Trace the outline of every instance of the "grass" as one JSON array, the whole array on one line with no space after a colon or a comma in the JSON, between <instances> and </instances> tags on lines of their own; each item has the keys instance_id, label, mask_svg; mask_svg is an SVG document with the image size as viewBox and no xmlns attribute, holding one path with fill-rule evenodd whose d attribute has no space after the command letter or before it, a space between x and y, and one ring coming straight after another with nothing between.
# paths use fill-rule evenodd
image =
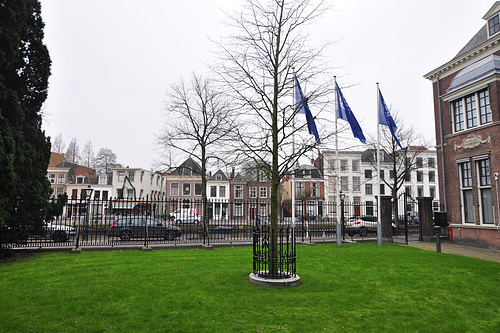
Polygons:
<instances>
[{"instance_id":1,"label":"grass","mask_svg":"<svg viewBox=\"0 0 500 333\"><path fill-rule=\"evenodd\" d=\"M487 261L390 244L379 247L373 243L338 246L334 243L311 246L298 246L298 273L302 282L300 286L286 289L261 287L247 282L252 264L252 248L219 248L212 251L192 249L188 250L85 252L79 254L59 253L44 253L22 261L0 264L0 332L320 332L500 332L500 264Z\"/></svg>"}]
</instances>

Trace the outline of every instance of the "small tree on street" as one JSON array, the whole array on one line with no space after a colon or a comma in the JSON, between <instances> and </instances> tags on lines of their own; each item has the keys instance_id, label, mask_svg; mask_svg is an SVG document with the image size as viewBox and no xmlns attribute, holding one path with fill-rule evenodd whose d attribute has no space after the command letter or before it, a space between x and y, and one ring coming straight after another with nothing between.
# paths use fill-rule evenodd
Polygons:
<instances>
[{"instance_id":1,"label":"small tree on street","mask_svg":"<svg viewBox=\"0 0 500 333\"><path fill-rule=\"evenodd\" d=\"M207 217L206 193L207 169L209 163L219 159L223 141L228 139L228 135L234 127L234 114L226 97L213 80L199 76L193 73L189 83L182 81L178 84L172 86L168 94L168 99L166 103L166 115L165 128L158 138L158 142L169 157L179 153L184 157L190 157L201 166L203 210L203 218ZM174 168L179 161L178 159L169 159L163 161L169 169Z\"/></svg>"},{"instance_id":2,"label":"small tree on street","mask_svg":"<svg viewBox=\"0 0 500 333\"><path fill-rule=\"evenodd\" d=\"M329 92L328 86L314 85L313 78L323 73L327 67L317 61L324 46L317 48L308 47L304 28L315 21L327 8L322 1L302 0L279 0L265 1L249 0L241 13L230 17L230 24L236 33L218 44L221 50L221 61L215 68L221 79L232 93L236 105L241 106L239 115L242 125L234 129L233 136L233 148L239 158L250 161L264 170L271 180L270 223L272 238L269 245L270 257L269 272L270 276L276 276L279 269L276 259L278 254L277 231L280 180L290 171L300 158L317 146L313 137L300 135L307 126L304 115L297 116L298 111L293 100L294 72L299 77L303 86L309 82L306 98L310 106L315 104Z\"/></svg>"}]
</instances>

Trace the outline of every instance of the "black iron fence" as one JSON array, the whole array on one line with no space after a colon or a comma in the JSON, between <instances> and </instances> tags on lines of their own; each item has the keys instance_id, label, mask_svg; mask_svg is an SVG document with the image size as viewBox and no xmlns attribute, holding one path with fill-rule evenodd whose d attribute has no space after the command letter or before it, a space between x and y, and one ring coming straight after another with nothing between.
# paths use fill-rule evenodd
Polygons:
<instances>
[{"instance_id":1,"label":"black iron fence","mask_svg":"<svg viewBox=\"0 0 500 333\"><path fill-rule=\"evenodd\" d=\"M254 229L260 222L263 226L268 222L270 213L270 202L262 200L244 201L206 201L206 211L201 200L175 200L159 201L146 198L142 200L132 199L86 200L69 200L65 206L61 215L55 217L44 226L43 232L31 235L25 241L11 245L15 247L86 247L138 245L172 244L252 243ZM337 218L341 224L342 237L361 238L376 237L376 228L371 226L377 221L377 206L370 203L344 202L338 203L319 201L297 201L294 208L295 218L294 234L298 241L332 241L336 240ZM278 223L279 228L289 228L292 224L292 206L290 201L284 201L279 204ZM354 223L362 219L369 227L362 231L359 224ZM395 235L400 234L402 229L399 227L395 229ZM414 210L411 216L418 216ZM203 210L208 213L203 217Z\"/></svg>"}]
</instances>

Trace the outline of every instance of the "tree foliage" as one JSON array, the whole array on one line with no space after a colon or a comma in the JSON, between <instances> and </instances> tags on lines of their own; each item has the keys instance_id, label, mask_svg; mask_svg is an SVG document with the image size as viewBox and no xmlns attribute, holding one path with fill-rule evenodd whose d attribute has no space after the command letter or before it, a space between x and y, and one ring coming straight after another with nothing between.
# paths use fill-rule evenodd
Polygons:
<instances>
[{"instance_id":1,"label":"tree foliage","mask_svg":"<svg viewBox=\"0 0 500 333\"><path fill-rule=\"evenodd\" d=\"M43 43L43 25L39 0L0 0L0 246L4 247L8 243L17 241L26 236L27 227L40 227L46 215L50 186L46 176L47 168L50 158L50 142L41 128L41 107L47 96L48 80L51 62L47 48Z\"/></svg>"},{"instance_id":2,"label":"tree foliage","mask_svg":"<svg viewBox=\"0 0 500 333\"><path fill-rule=\"evenodd\" d=\"M95 167L97 172L109 174L110 173L112 168L115 167L119 167L120 165L117 161L117 156L111 149L107 148L100 148L95 158Z\"/></svg>"}]
</instances>

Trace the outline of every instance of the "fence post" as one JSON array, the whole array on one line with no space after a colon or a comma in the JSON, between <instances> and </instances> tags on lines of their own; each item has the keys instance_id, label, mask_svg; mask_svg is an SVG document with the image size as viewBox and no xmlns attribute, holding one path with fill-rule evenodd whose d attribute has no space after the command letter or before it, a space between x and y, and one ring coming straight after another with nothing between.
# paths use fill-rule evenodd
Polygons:
<instances>
[{"instance_id":1,"label":"fence post","mask_svg":"<svg viewBox=\"0 0 500 333\"><path fill-rule=\"evenodd\" d=\"M433 215L432 210L432 203L433 197L417 197L418 205L419 216L419 220L421 231L421 241L434 241Z\"/></svg>"},{"instance_id":2,"label":"fence post","mask_svg":"<svg viewBox=\"0 0 500 333\"><path fill-rule=\"evenodd\" d=\"M392 243L393 241L392 218L392 196L380 196L381 201L380 206L381 209L379 218L381 222L382 230L382 241Z\"/></svg>"}]
</instances>

